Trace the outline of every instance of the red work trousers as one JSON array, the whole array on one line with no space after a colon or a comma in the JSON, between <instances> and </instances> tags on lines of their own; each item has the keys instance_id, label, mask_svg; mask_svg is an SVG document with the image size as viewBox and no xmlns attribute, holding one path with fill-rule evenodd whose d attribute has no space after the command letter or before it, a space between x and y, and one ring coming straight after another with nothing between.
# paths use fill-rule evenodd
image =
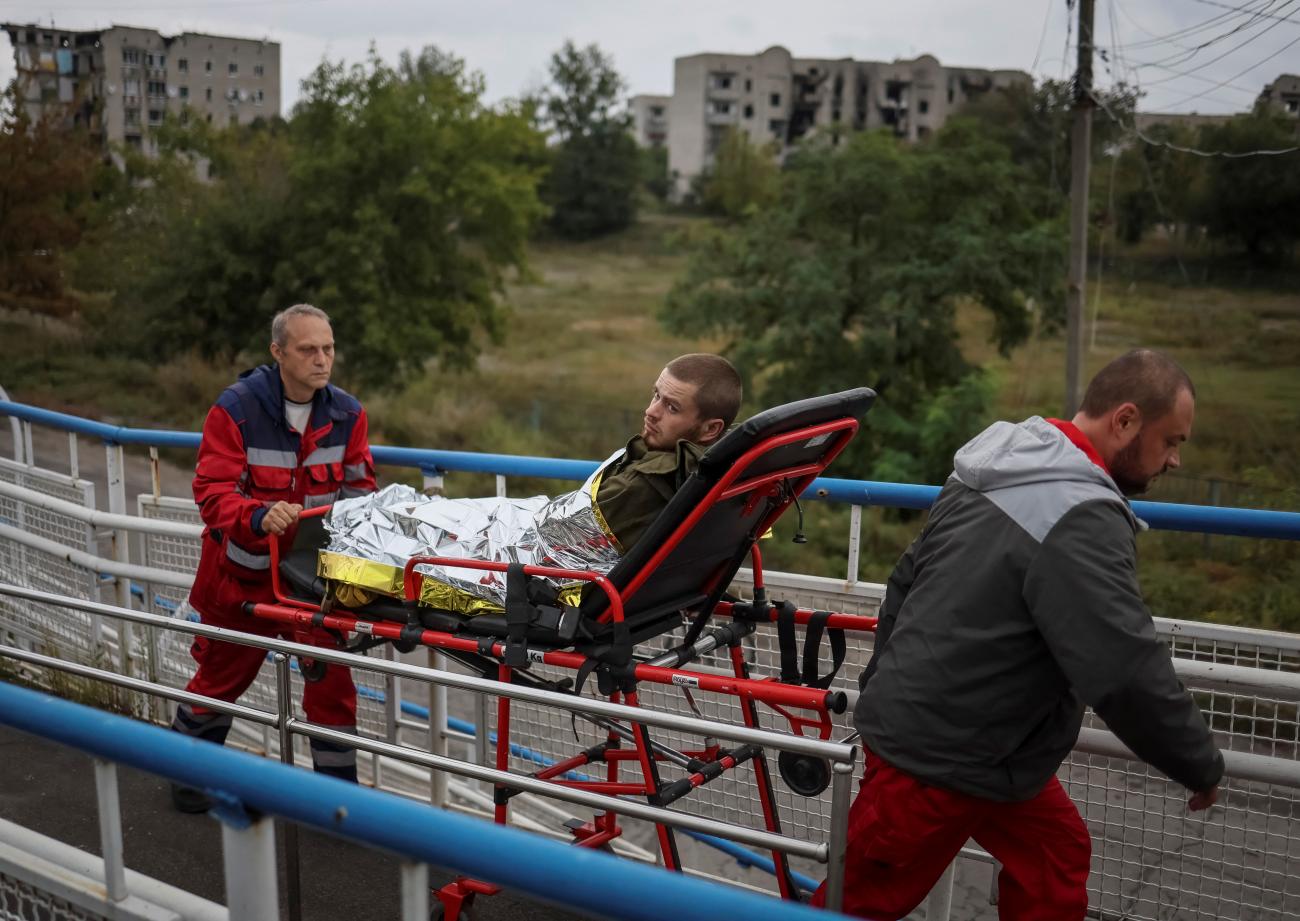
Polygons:
<instances>
[{"instance_id":1,"label":"red work trousers","mask_svg":"<svg viewBox=\"0 0 1300 921\"><path fill-rule=\"evenodd\" d=\"M185 690L230 702L236 701L254 681L268 653L262 649L196 637L190 651L198 664L198 668ZM308 721L328 726L350 728L356 725L356 689L348 668L330 663L321 681L304 682L303 709ZM241 613L234 616L218 617L202 614L202 623L269 637L279 636L293 640L290 627ZM212 712L195 705L193 713L203 715Z\"/></svg>"},{"instance_id":2,"label":"red work trousers","mask_svg":"<svg viewBox=\"0 0 1300 921\"><path fill-rule=\"evenodd\" d=\"M865 751L866 767L860 791L850 809L847 844L843 912L880 921L902 918L919 905L968 839L972 838L1003 864L999 877L999 916L1002 921L1080 921L1087 908L1086 883L1090 868L1091 840L1077 809L1054 776L1037 796L1025 802L998 802L931 787ZM824 906L825 882L814 895L813 905Z\"/></svg>"}]
</instances>

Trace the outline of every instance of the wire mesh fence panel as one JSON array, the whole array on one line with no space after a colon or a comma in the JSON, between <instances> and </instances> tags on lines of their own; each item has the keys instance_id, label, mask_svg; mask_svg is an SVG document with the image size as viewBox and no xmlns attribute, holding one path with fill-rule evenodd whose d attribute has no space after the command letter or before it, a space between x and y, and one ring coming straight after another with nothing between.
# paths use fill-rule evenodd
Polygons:
<instances>
[{"instance_id":1,"label":"wire mesh fence panel","mask_svg":"<svg viewBox=\"0 0 1300 921\"><path fill-rule=\"evenodd\" d=\"M110 915L88 910L38 886L7 874L0 873L0 921L30 921L35 918L44 921L105 921Z\"/></svg>"},{"instance_id":2,"label":"wire mesh fence panel","mask_svg":"<svg viewBox=\"0 0 1300 921\"><path fill-rule=\"evenodd\" d=\"M102 664L107 658L100 618L60 607L8 596L0 598L0 634L26 648L88 664ZM86 600L100 600L100 575L57 554L30 547L16 541L0 541L0 581ZM95 542L92 526L68 514L45 509L16 498L0 497L0 521L33 536L53 541L63 547L83 552L93 551ZM94 508L94 486L90 482L0 459L0 480L89 508Z\"/></svg>"}]
</instances>

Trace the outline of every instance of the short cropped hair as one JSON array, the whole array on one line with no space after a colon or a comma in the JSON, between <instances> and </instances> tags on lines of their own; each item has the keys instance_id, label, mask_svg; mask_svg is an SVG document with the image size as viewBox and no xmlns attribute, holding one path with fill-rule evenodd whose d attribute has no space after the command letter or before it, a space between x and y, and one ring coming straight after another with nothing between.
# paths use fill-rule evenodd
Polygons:
<instances>
[{"instance_id":1,"label":"short cropped hair","mask_svg":"<svg viewBox=\"0 0 1300 921\"><path fill-rule=\"evenodd\" d=\"M302 303L288 307L276 314L272 321L271 328L271 336L272 342L281 347L285 347L288 341L287 324L291 318L299 316L308 316L330 322L328 315L322 310L310 304Z\"/></svg>"},{"instance_id":2,"label":"short cropped hair","mask_svg":"<svg viewBox=\"0 0 1300 921\"><path fill-rule=\"evenodd\" d=\"M1145 421L1152 421L1163 417L1172 410L1179 393L1185 389L1195 399L1195 387L1186 371L1166 355L1150 349L1135 349L1110 362L1094 376L1085 393L1080 410L1088 418L1099 418L1126 402L1135 404Z\"/></svg>"},{"instance_id":3,"label":"short cropped hair","mask_svg":"<svg viewBox=\"0 0 1300 921\"><path fill-rule=\"evenodd\" d=\"M735 421L743 396L743 387L740 375L728 360L718 355L706 353L692 353L677 357L664 368L671 376L682 382L696 387L695 402L702 418L707 419L721 418L728 427Z\"/></svg>"}]
</instances>

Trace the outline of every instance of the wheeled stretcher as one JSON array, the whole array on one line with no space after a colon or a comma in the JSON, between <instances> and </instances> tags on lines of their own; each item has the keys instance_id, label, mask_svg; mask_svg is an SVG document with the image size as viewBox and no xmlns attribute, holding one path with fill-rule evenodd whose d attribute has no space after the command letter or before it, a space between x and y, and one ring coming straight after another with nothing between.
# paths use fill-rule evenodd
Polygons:
<instances>
[{"instance_id":1,"label":"wheeled stretcher","mask_svg":"<svg viewBox=\"0 0 1300 921\"><path fill-rule=\"evenodd\" d=\"M758 541L846 446L875 397L864 388L787 404L753 416L717 441L642 537L606 575L582 570L430 557L410 558L403 569L404 599L380 598L354 609L339 604L330 583L318 575L317 550L324 545L323 508L305 512L289 549L272 542L272 577L278 603L247 605L250 614L291 625L305 643L328 630L345 648L362 649L387 641L405 650L428 646L488 677L578 694L590 678L611 701L638 707L638 686L647 682L736 698L746 726L759 726L760 703L786 721L794 733L830 738L833 715L845 711L846 696L828 687L845 654L844 631L873 631L875 618L804 610L766 599ZM611 795L641 797L663 807L750 764L767 831L780 833L773 774L763 750L748 744L725 750L709 739L697 750L675 751L652 741L645 725L600 721L605 741L534 772L533 777ZM423 563L506 573L505 613L464 615L421 604ZM781 646L781 678L753 678L741 644L762 623L776 623ZM783 752L779 765L783 781L797 795L818 795L830 780L825 763ZM437 892L445 917L455 919L476 895L496 892L490 883L460 878ZM571 829L576 846L603 847L623 833L616 814L607 812ZM510 769L510 700L498 701L496 767ZM664 866L679 871L681 863L673 830L660 824L655 828ZM743 602L726 591L744 561L753 561L753 599ZM781 897L798 898L784 853L772 853ZM659 655L638 654L638 645L684 630L682 640ZM733 673L690 669L702 656L725 651ZM823 633L829 636L833 665L830 675L817 675L817 653ZM564 604L554 588L555 582L583 585L578 604ZM501 786L495 793L495 820L505 824L512 791ZM574 673L573 678L557 681L536 675L535 663ZM574 770L603 763L605 779L575 778ZM797 635L806 634L802 668ZM303 674L311 681L315 665L303 662Z\"/></svg>"}]
</instances>

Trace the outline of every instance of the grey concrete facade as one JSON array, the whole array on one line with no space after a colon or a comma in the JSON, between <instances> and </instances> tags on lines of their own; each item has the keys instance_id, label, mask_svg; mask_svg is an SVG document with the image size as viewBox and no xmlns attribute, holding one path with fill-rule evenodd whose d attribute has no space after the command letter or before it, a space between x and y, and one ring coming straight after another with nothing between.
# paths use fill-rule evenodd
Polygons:
<instances>
[{"instance_id":1,"label":"grey concrete facade","mask_svg":"<svg viewBox=\"0 0 1300 921\"><path fill-rule=\"evenodd\" d=\"M852 131L886 129L909 141L923 140L968 102L988 92L1017 84L1030 84L1033 80L1026 72L943 66L933 55L889 62L856 61L850 58L836 59L797 58L779 45L755 55L704 53L675 59L674 86L669 109L669 167L674 183L674 195L679 199L689 195L692 181L709 167L713 155L728 130L741 130L756 144L773 144L779 157L803 136L834 127Z\"/></svg>"},{"instance_id":2,"label":"grey concrete facade","mask_svg":"<svg viewBox=\"0 0 1300 921\"><path fill-rule=\"evenodd\" d=\"M1270 106L1300 120L1300 75L1290 74L1282 74L1271 83L1265 86L1256 102L1262 105Z\"/></svg>"},{"instance_id":3,"label":"grey concrete facade","mask_svg":"<svg viewBox=\"0 0 1300 921\"><path fill-rule=\"evenodd\" d=\"M73 124L85 128L107 145L128 145L152 154L158 148L150 130L159 127L167 117L200 118L222 127L280 115L280 48L277 42L187 32L169 37L151 29L115 25L103 30L76 31L32 24L3 23L14 49L18 78L29 114L37 118L50 111L64 112Z\"/></svg>"},{"instance_id":4,"label":"grey concrete facade","mask_svg":"<svg viewBox=\"0 0 1300 921\"><path fill-rule=\"evenodd\" d=\"M667 145L668 131L668 109L672 97L662 95L640 94L629 98L628 108L632 121L632 130L639 147L663 147Z\"/></svg>"}]
</instances>

